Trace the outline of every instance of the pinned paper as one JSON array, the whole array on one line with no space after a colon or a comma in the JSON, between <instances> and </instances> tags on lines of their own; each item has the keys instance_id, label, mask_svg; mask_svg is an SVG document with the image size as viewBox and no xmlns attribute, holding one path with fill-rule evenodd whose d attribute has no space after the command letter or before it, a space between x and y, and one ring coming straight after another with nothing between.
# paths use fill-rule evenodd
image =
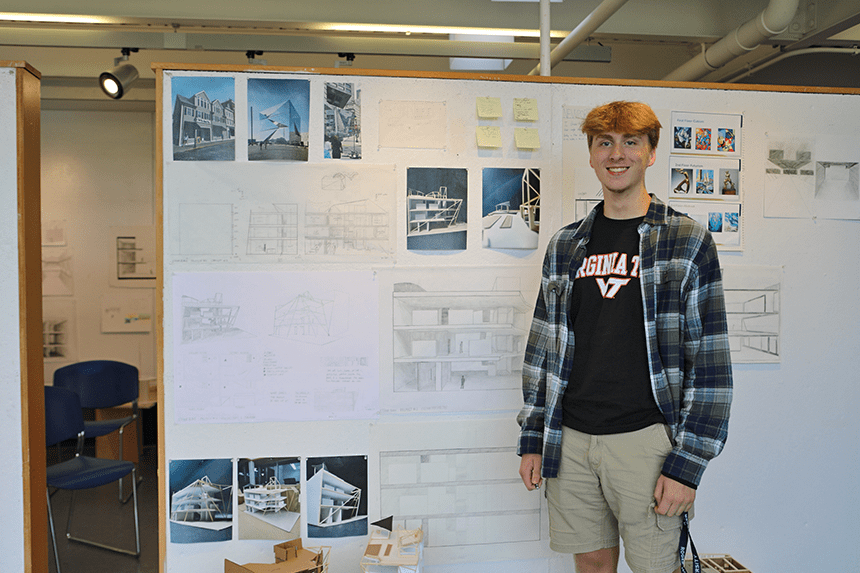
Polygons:
<instances>
[{"instance_id":1,"label":"pinned paper","mask_svg":"<svg viewBox=\"0 0 860 573\"><path fill-rule=\"evenodd\" d=\"M528 149L533 150L540 149L539 130L535 128L515 128L515 141L517 149Z\"/></svg>"},{"instance_id":2,"label":"pinned paper","mask_svg":"<svg viewBox=\"0 0 860 573\"><path fill-rule=\"evenodd\" d=\"M498 148L502 147L501 128L497 126L476 126L477 147L482 148Z\"/></svg>"},{"instance_id":3,"label":"pinned paper","mask_svg":"<svg viewBox=\"0 0 860 573\"><path fill-rule=\"evenodd\" d=\"M496 97L477 97L476 102L478 118L483 119L496 119L502 117L502 108L500 99Z\"/></svg>"},{"instance_id":4,"label":"pinned paper","mask_svg":"<svg viewBox=\"0 0 860 573\"><path fill-rule=\"evenodd\" d=\"M513 102L514 118L517 121L527 121L534 122L538 121L538 111L537 100L533 98L514 98Z\"/></svg>"}]
</instances>

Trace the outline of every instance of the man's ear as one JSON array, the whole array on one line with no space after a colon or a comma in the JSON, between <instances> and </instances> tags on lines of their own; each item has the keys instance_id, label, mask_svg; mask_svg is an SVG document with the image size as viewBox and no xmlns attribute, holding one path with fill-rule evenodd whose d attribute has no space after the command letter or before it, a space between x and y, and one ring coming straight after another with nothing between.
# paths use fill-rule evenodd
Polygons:
<instances>
[{"instance_id":1,"label":"man's ear","mask_svg":"<svg viewBox=\"0 0 860 573\"><path fill-rule=\"evenodd\" d=\"M655 163L656 159L656 148L652 147L651 146L650 152L650 156L649 160L648 167L652 166Z\"/></svg>"}]
</instances>

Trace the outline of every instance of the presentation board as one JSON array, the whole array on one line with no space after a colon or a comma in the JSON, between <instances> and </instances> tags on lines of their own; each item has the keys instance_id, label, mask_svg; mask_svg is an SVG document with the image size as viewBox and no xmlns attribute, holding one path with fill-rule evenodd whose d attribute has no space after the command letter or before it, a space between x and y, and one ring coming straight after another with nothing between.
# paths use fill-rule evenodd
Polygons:
<instances>
[{"instance_id":1,"label":"presentation board","mask_svg":"<svg viewBox=\"0 0 860 573\"><path fill-rule=\"evenodd\" d=\"M160 70L160 280L163 298L162 379L162 517L166 571L220 571L225 557L236 563L270 561L272 540L303 539L305 544L330 547L331 573L356 571L373 521L390 516L404 529L423 528L425 564L472 572L477 563L498 562L493 571L518 571L522 560L550 559L545 499L521 486L515 451L523 355L547 241L557 229L584 216L602 198L579 126L589 108L617 99L649 102L664 126L656 160L647 177L648 191L707 226L719 246L725 279L733 363L780 365L784 358L783 303L790 253L774 246L773 231L791 220L860 220L857 147L844 145L857 127L841 120L857 110L858 94L742 89L686 84L630 84L557 79L357 73L340 71L186 67L169 65ZM245 490L270 484L296 494L272 511L256 511L245 501ZM213 493L196 511L186 511L189 494L199 503L206 491ZM319 482L337 484L328 499L317 491Z\"/></svg>"}]
</instances>

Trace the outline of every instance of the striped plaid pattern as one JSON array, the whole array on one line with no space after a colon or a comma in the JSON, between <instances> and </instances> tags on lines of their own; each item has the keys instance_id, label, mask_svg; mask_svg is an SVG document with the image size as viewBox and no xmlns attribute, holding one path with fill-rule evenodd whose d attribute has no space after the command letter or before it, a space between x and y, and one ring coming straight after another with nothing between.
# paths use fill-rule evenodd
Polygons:
<instances>
[{"instance_id":1,"label":"striped plaid pattern","mask_svg":"<svg viewBox=\"0 0 860 573\"><path fill-rule=\"evenodd\" d=\"M716 247L710 234L700 225L685 215L675 212L654 196L640 228L640 273L651 384L655 400L672 432L674 448L665 461L662 473L693 488L698 486L708 461L720 453L726 440L732 390L732 375L721 274ZM527 345L523 370L524 406L516 418L521 427L517 454L542 453L542 477L555 477L558 472L561 447L562 397L570 377L574 348L573 332L568 329L569 299L572 295L573 277L584 259L594 219L601 204L583 220L559 230L549 243L543 266L541 284Z\"/></svg>"}]
</instances>

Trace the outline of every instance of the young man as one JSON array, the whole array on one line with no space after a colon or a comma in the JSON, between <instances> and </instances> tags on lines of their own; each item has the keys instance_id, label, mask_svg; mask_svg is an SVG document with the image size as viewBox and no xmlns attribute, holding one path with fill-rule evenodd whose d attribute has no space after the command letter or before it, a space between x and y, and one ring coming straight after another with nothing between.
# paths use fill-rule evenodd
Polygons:
<instances>
[{"instance_id":1,"label":"young man","mask_svg":"<svg viewBox=\"0 0 860 573\"><path fill-rule=\"evenodd\" d=\"M604 201L580 222L562 228L549 242L523 370L524 406L518 416L521 432L518 446L521 476L528 490L538 488L545 477L550 519L551 548L574 554L578 573L615 573L619 555L619 536L624 540L625 558L633 573L668 573L679 569L678 548L682 514L690 510L706 464L721 451L725 442L732 390L732 378L721 273L715 245L707 230L690 218L671 209L645 190L645 171L654 163L661 125L651 108L642 103L614 102L591 110L582 125L590 151L590 164L602 186Z\"/></svg>"}]
</instances>

